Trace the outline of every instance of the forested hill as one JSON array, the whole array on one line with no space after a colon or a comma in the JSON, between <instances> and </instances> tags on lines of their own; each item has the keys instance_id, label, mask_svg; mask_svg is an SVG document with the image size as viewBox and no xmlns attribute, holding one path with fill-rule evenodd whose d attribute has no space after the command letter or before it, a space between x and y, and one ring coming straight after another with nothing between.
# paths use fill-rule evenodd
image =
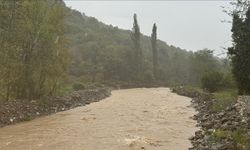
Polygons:
<instances>
[{"instance_id":1,"label":"forested hill","mask_svg":"<svg viewBox=\"0 0 250 150\"><path fill-rule=\"evenodd\" d=\"M84 87L85 84L95 84L128 85L131 87L149 85L163 85L170 86L174 84L190 84L199 85L202 76L209 72L219 72L224 74L228 65L221 60L213 56L212 51L207 49L193 53L182 50L173 46L169 46L164 42L157 40L157 22L154 26L154 30L152 37L144 36L139 30L139 26L143 26L137 19L137 15L131 14L131 27L132 31L128 30L122 30L116 27L104 24L92 17L87 17L79 12L66 7L62 0L26 1L0 1L1 6L0 13L0 42L1 46L0 53L0 97L4 97L7 100L11 98L28 99L38 98L47 95L52 95L59 92L61 88L70 87Z\"/></svg>"},{"instance_id":2,"label":"forested hill","mask_svg":"<svg viewBox=\"0 0 250 150\"><path fill-rule=\"evenodd\" d=\"M134 80L145 83L150 83L154 81L152 65L152 49L150 37L141 34L141 46L143 53L143 71L139 80L134 78L133 74L134 67L135 65L132 58L134 54L133 43L131 39L131 30L127 30L120 29L111 25L107 25L99 21L93 17L89 17L75 10L70 10L70 14L66 20L66 36L69 40L70 44L70 48L72 51L72 61L70 69L71 74L79 79L79 82L111 82L115 83L120 82L134 82ZM174 84L199 84L202 73L214 70L225 71L224 69L226 64L221 60L213 56L210 50L204 50L194 53L186 51L177 47L167 45L164 41L158 40L157 45L159 64L159 74L158 81L167 85ZM133 18L131 13L131 22ZM131 29L133 24L131 23Z\"/></svg>"}]
</instances>

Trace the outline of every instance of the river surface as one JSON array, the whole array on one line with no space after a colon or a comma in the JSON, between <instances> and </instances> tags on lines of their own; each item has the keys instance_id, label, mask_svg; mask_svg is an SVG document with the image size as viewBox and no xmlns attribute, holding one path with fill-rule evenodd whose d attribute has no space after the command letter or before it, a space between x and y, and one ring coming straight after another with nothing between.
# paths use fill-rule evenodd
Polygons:
<instances>
[{"instance_id":1,"label":"river surface","mask_svg":"<svg viewBox=\"0 0 250 150\"><path fill-rule=\"evenodd\" d=\"M189 107L191 99L186 97L180 96L170 92L169 88L140 88L136 89L116 90L112 92L112 96L101 101L85 106L43 117L38 118L34 120L0 128L0 150L142 150L187 150L191 144L188 138L192 136L197 129L195 126L196 122L190 118L195 114L194 108Z\"/></svg>"}]
</instances>

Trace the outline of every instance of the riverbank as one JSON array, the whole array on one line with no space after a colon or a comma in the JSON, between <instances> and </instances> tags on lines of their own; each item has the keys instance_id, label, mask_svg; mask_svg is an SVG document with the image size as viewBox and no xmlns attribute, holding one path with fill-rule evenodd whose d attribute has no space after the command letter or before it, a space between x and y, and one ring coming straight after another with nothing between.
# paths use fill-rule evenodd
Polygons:
<instances>
[{"instance_id":1,"label":"riverbank","mask_svg":"<svg viewBox=\"0 0 250 150\"><path fill-rule=\"evenodd\" d=\"M76 91L66 96L54 97L49 97L38 100L27 101L23 100L13 100L2 102L0 102L0 127L24 121L28 121L38 117L40 116L44 116L52 114L57 112L62 111L68 110L79 106L83 106L94 102L97 102L111 95L111 90L108 88L95 88L97 89L92 89Z\"/></svg>"},{"instance_id":2,"label":"riverbank","mask_svg":"<svg viewBox=\"0 0 250 150\"><path fill-rule=\"evenodd\" d=\"M203 150L250 150L250 103L250 96L240 96L236 101L232 101L227 107L218 109L214 109L217 105L218 101L224 101L218 99L212 94L201 91L194 88L178 87L173 88L173 92L183 95L188 96L192 98L192 102L194 107L198 112L193 118L197 121L197 125L202 129L195 133L195 136L190 138L190 139L194 147L189 149L194 150L200 149Z\"/></svg>"}]
</instances>

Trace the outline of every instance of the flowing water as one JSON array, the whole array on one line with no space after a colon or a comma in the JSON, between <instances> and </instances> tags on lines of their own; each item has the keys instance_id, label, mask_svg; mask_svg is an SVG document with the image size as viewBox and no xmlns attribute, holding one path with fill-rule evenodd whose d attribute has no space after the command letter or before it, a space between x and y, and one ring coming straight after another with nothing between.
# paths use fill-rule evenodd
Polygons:
<instances>
[{"instance_id":1,"label":"flowing water","mask_svg":"<svg viewBox=\"0 0 250 150\"><path fill-rule=\"evenodd\" d=\"M116 90L112 92L112 96L96 103L51 115L15 125L8 126L0 129L0 150L138 150L142 149L151 150L187 150L191 145L188 138L193 135L196 130L198 130L195 126L196 122L191 119L195 112L193 108L189 107L191 99L171 93L168 88L141 88L139 89Z\"/></svg>"}]
</instances>

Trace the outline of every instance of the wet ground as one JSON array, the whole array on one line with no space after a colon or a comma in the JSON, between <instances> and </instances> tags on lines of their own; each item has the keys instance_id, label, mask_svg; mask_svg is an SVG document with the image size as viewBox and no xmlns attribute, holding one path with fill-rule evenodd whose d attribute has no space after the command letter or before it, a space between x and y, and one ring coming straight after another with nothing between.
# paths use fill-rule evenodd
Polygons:
<instances>
[{"instance_id":1,"label":"wet ground","mask_svg":"<svg viewBox=\"0 0 250 150\"><path fill-rule=\"evenodd\" d=\"M62 112L49 116L36 119L35 120L1 128L0 129L0 150L87 150L138 150L142 149L151 150L186 150L192 145L188 139L197 129L195 126L196 122L190 118L194 115L195 111L192 107L188 107L191 103L191 99L186 97L180 96L170 92L169 88L142 88L138 89L116 90L112 92L112 96L102 101L85 106Z\"/></svg>"}]
</instances>

